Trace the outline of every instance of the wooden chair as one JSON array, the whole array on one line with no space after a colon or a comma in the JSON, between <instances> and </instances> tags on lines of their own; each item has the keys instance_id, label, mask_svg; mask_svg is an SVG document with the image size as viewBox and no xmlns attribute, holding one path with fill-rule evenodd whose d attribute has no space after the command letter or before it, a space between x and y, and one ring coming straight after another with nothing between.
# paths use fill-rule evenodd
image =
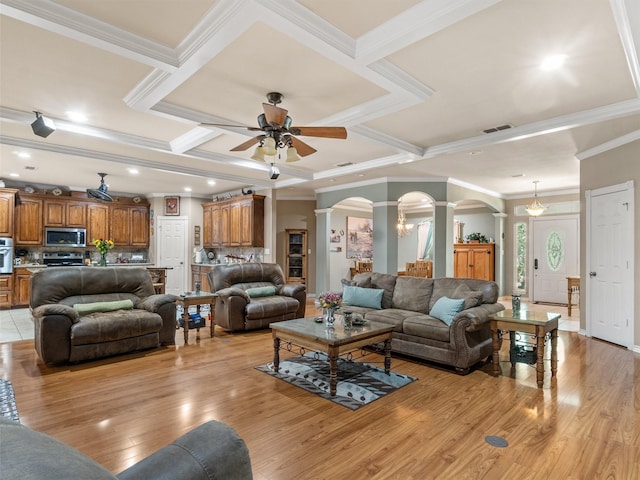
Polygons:
<instances>
[{"instance_id":1,"label":"wooden chair","mask_svg":"<svg viewBox=\"0 0 640 480\"><path fill-rule=\"evenodd\" d=\"M433 274L433 265L431 261L416 261L415 263L411 262L406 262L406 275L409 276L428 278L432 278Z\"/></svg>"},{"instance_id":2,"label":"wooden chair","mask_svg":"<svg viewBox=\"0 0 640 480\"><path fill-rule=\"evenodd\" d=\"M372 262L366 261L356 261L356 266L355 268L356 274L359 273L368 272L372 272Z\"/></svg>"}]
</instances>

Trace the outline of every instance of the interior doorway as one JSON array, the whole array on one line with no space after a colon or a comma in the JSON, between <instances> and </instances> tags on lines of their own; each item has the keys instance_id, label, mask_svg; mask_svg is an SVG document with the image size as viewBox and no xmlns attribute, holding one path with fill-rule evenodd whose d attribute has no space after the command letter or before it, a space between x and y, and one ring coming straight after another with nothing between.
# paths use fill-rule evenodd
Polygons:
<instances>
[{"instance_id":1,"label":"interior doorway","mask_svg":"<svg viewBox=\"0 0 640 480\"><path fill-rule=\"evenodd\" d=\"M530 246L531 256L530 268L531 288L529 295L532 301L537 302L567 304L567 276L580 275L579 252L579 215L564 215L559 216L530 218L529 227L532 241Z\"/></svg>"},{"instance_id":2,"label":"interior doorway","mask_svg":"<svg viewBox=\"0 0 640 480\"><path fill-rule=\"evenodd\" d=\"M586 316L587 334L632 349L633 345L634 294L633 255L634 240L633 181L622 184L586 192L587 202L587 237L586 278L581 282L586 288Z\"/></svg>"},{"instance_id":3,"label":"interior doorway","mask_svg":"<svg viewBox=\"0 0 640 480\"><path fill-rule=\"evenodd\" d=\"M189 255L188 238L187 234L188 230L188 217L184 216L175 217L173 216L161 216L157 218L157 242L156 246L157 258L156 264L160 267L168 267L166 278L165 292L170 294L179 295L187 290L188 272L187 268Z\"/></svg>"}]
</instances>

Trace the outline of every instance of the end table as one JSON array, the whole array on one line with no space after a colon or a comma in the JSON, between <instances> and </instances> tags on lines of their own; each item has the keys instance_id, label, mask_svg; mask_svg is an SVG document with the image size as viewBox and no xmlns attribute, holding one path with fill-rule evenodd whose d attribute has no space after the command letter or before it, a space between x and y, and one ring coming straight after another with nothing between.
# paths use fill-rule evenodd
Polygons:
<instances>
[{"instance_id":1,"label":"end table","mask_svg":"<svg viewBox=\"0 0 640 480\"><path fill-rule=\"evenodd\" d=\"M196 306L198 314L202 305L208 304L210 307L210 335L212 339L214 336L214 330L215 324L214 320L216 299L219 296L215 293L202 291L198 293L181 294L176 300L176 304L182 306L183 310L183 320L184 340L185 346L188 342L189 324L190 317L189 316L188 310L190 306ZM197 332L199 332L199 328L197 328Z\"/></svg>"}]
</instances>

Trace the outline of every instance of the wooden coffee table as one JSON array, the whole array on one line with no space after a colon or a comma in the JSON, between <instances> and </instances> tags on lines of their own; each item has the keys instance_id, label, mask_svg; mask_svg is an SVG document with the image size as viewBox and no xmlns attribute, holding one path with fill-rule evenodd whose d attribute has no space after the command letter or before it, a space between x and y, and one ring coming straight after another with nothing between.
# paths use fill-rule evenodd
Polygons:
<instances>
[{"instance_id":1,"label":"wooden coffee table","mask_svg":"<svg viewBox=\"0 0 640 480\"><path fill-rule=\"evenodd\" d=\"M335 397L337 385L337 360L341 354L384 341L384 359L385 373L390 374L391 358L391 345L393 326L383 323L367 321L361 326L355 326L349 329L344 328L341 320L337 320L332 330L328 329L325 323L316 323L312 317L271 323L274 353L274 371L279 371L279 353L282 343L286 342L288 351L292 344L309 350L326 352L329 358L330 376L330 395Z\"/></svg>"},{"instance_id":2,"label":"wooden coffee table","mask_svg":"<svg viewBox=\"0 0 640 480\"><path fill-rule=\"evenodd\" d=\"M546 334L550 332L551 340L551 367L552 377L556 376L557 370L557 335L558 321L561 315L557 313L547 312L537 312L521 309L520 311L504 310L489 316L492 333L493 349L492 359L494 376L498 376L500 372L499 357L499 352L501 344L501 332L510 331L510 340L514 339L515 332L522 332L532 334L536 339L536 376L538 388L542 388L544 376L544 363L543 359Z\"/></svg>"}]
</instances>

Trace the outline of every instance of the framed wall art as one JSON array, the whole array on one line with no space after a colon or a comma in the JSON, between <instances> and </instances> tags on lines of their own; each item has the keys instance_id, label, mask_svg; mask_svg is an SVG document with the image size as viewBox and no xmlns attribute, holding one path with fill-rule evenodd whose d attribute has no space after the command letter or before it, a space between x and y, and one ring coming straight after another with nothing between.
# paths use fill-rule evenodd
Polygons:
<instances>
[{"instance_id":1,"label":"framed wall art","mask_svg":"<svg viewBox=\"0 0 640 480\"><path fill-rule=\"evenodd\" d=\"M373 220L359 217L347 217L347 225L346 258L353 259L373 258Z\"/></svg>"},{"instance_id":2,"label":"framed wall art","mask_svg":"<svg viewBox=\"0 0 640 480\"><path fill-rule=\"evenodd\" d=\"M165 196L165 215L170 216L176 216L180 215L180 196Z\"/></svg>"}]
</instances>

